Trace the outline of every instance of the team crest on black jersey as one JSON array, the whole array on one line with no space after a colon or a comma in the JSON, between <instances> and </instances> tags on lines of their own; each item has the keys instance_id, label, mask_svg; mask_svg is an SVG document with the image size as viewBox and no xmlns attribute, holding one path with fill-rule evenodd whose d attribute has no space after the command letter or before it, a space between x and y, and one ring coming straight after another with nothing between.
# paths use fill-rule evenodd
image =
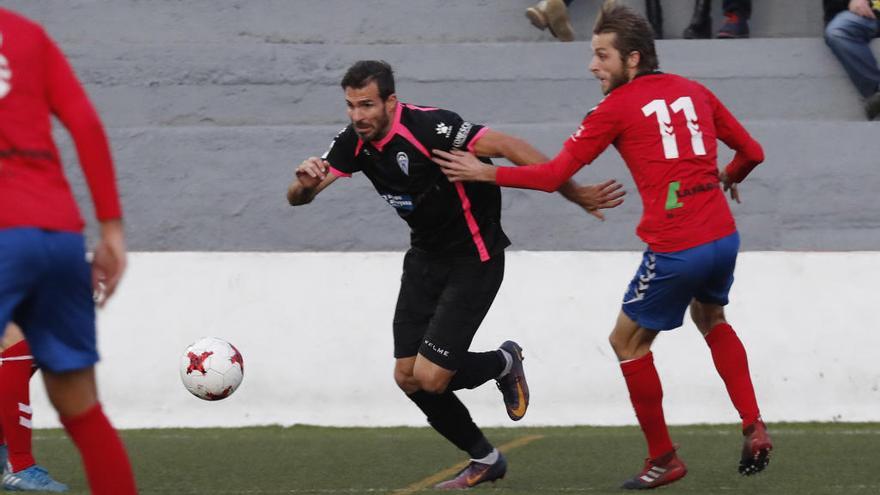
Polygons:
<instances>
[{"instance_id":1,"label":"team crest on black jersey","mask_svg":"<svg viewBox=\"0 0 880 495\"><path fill-rule=\"evenodd\" d=\"M398 152L396 156L397 163L404 174L409 175L409 160L408 155L404 152Z\"/></svg>"}]
</instances>

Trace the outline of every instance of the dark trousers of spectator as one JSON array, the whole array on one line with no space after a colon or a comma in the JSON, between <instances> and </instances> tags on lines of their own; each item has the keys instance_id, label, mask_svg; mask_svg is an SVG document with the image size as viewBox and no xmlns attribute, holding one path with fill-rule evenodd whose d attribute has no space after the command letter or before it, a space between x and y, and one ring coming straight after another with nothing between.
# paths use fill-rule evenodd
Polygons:
<instances>
[{"instance_id":1,"label":"dark trousers of spectator","mask_svg":"<svg viewBox=\"0 0 880 495\"><path fill-rule=\"evenodd\" d=\"M880 19L870 19L846 10L836 15L827 26L825 30L825 41L839 60L859 92L866 98L880 91L880 71L877 60L870 47L870 42L880 35Z\"/></svg>"}]
</instances>

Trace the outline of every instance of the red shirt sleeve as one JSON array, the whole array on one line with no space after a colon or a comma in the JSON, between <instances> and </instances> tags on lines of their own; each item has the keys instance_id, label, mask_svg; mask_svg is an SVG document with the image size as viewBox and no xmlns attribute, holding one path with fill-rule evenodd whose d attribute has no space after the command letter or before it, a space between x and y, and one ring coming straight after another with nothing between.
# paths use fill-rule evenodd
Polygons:
<instances>
[{"instance_id":1,"label":"red shirt sleeve","mask_svg":"<svg viewBox=\"0 0 880 495\"><path fill-rule=\"evenodd\" d=\"M550 162L513 168L507 167L499 168L496 173L496 184L503 186L534 189L552 192L557 190L580 169L594 160L614 141L619 133L619 120L607 97L586 116L578 130L565 143L559 154Z\"/></svg>"},{"instance_id":2,"label":"red shirt sleeve","mask_svg":"<svg viewBox=\"0 0 880 495\"><path fill-rule=\"evenodd\" d=\"M563 148L555 158L546 163L515 167L499 167L496 171L496 183L500 186L535 189L553 193L583 166L583 162L578 160Z\"/></svg>"},{"instance_id":3,"label":"red shirt sleeve","mask_svg":"<svg viewBox=\"0 0 880 495\"><path fill-rule=\"evenodd\" d=\"M717 137L729 147L735 151L735 156L725 168L725 172L731 181L738 183L744 180L749 173L758 165L764 161L764 153L760 144L754 139L749 134L741 124L714 94L707 90L713 109L714 121Z\"/></svg>"},{"instance_id":4,"label":"red shirt sleeve","mask_svg":"<svg viewBox=\"0 0 880 495\"><path fill-rule=\"evenodd\" d=\"M47 94L51 110L68 130L76 146L80 163L90 191L98 219L102 221L118 219L122 217L121 207L117 189L114 169L108 141L100 120L81 85L65 57L53 41L46 35Z\"/></svg>"}]
</instances>

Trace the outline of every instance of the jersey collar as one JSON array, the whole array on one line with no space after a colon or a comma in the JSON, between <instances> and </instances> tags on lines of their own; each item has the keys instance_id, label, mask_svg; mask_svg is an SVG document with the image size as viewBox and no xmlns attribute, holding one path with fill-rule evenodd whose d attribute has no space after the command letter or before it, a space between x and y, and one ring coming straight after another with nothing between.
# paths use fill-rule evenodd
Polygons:
<instances>
[{"instance_id":1,"label":"jersey collar","mask_svg":"<svg viewBox=\"0 0 880 495\"><path fill-rule=\"evenodd\" d=\"M404 106L400 101L398 101L395 110L394 121L391 128L386 136L379 141L372 141L371 143L380 153L383 149L399 131L401 126L401 118Z\"/></svg>"}]
</instances>

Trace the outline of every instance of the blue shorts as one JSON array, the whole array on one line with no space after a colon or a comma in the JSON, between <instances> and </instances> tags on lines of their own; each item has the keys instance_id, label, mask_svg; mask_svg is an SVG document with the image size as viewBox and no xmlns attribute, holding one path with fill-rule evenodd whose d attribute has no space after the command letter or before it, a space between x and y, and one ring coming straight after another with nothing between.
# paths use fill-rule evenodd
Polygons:
<instances>
[{"instance_id":1,"label":"blue shorts","mask_svg":"<svg viewBox=\"0 0 880 495\"><path fill-rule=\"evenodd\" d=\"M668 253L655 253L646 249L641 263L624 296L622 308L623 312L642 327L653 330L669 330L681 326L684 314L692 300L725 306L728 302L728 294L734 279L733 275L740 241L738 233L734 232L726 237L685 250Z\"/></svg>"},{"instance_id":2,"label":"blue shorts","mask_svg":"<svg viewBox=\"0 0 880 495\"><path fill-rule=\"evenodd\" d=\"M0 228L0 321L0 332L11 319L23 329L36 363L42 368L56 372L70 371L92 367L98 360L96 345L95 312L92 295L91 268L85 257L84 237L78 233L47 231L36 228Z\"/></svg>"}]
</instances>

